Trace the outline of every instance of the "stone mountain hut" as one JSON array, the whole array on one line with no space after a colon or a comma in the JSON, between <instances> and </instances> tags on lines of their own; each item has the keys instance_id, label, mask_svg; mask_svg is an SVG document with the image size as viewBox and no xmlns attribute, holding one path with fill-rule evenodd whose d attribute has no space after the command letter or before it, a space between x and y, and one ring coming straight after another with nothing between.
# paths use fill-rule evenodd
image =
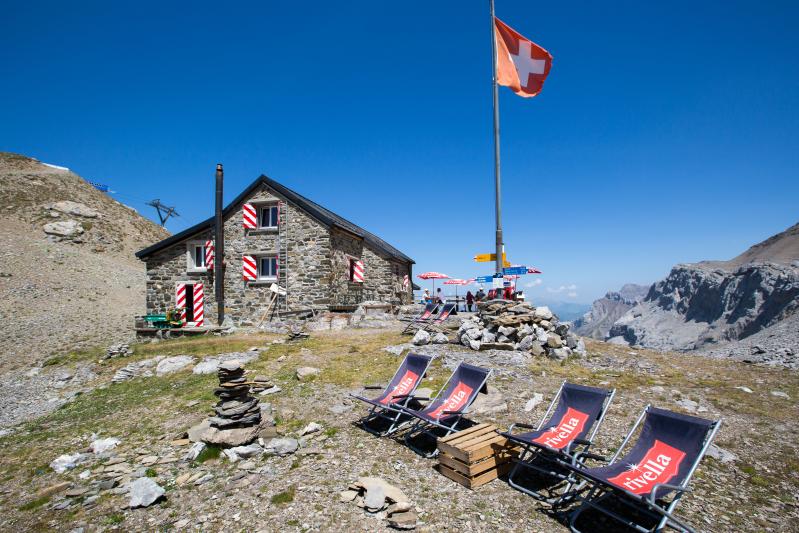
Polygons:
<instances>
[{"instance_id":1,"label":"stone mountain hut","mask_svg":"<svg viewBox=\"0 0 799 533\"><path fill-rule=\"evenodd\" d=\"M255 325L267 309L273 294L270 287L275 283L286 292L278 298L276 307L284 311L305 309L324 310L347 310L364 301L378 301L395 304L411 303L413 286L411 282L413 260L375 235L262 174L222 211L225 245L224 287L226 315L237 325ZM216 324L216 301L214 296L213 253L214 216L136 253L137 257L146 263L146 314L163 314L171 307L182 308L186 326L200 327Z\"/></svg>"}]
</instances>

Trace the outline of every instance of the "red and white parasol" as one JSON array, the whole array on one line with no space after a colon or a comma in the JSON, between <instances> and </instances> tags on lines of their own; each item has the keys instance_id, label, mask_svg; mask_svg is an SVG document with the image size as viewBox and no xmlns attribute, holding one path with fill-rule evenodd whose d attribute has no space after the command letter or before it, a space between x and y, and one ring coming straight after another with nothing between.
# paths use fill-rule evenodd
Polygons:
<instances>
[{"instance_id":1,"label":"red and white parasol","mask_svg":"<svg viewBox=\"0 0 799 533\"><path fill-rule=\"evenodd\" d=\"M432 271L434 272L428 272L422 273L417 275L417 278L424 280L433 280L433 296L435 296L435 279L447 279L451 278L448 275Z\"/></svg>"}]
</instances>

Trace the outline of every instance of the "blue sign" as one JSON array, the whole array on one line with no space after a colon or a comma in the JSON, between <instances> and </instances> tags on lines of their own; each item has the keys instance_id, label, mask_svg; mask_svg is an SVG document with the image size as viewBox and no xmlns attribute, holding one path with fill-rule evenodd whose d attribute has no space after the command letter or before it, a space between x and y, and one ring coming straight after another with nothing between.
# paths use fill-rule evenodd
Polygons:
<instances>
[{"instance_id":1,"label":"blue sign","mask_svg":"<svg viewBox=\"0 0 799 533\"><path fill-rule=\"evenodd\" d=\"M515 267L503 268L503 275L527 275L527 266L513 266Z\"/></svg>"},{"instance_id":2,"label":"blue sign","mask_svg":"<svg viewBox=\"0 0 799 533\"><path fill-rule=\"evenodd\" d=\"M490 276L483 276L475 278L475 281L479 283L488 283L492 282L493 276L489 275Z\"/></svg>"}]
</instances>

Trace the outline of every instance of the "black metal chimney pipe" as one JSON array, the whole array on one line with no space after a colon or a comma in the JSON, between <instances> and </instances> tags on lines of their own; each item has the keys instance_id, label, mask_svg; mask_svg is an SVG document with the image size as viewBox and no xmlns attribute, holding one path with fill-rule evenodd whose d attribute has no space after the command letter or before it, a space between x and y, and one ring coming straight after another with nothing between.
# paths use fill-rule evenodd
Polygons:
<instances>
[{"instance_id":1,"label":"black metal chimney pipe","mask_svg":"<svg viewBox=\"0 0 799 533\"><path fill-rule=\"evenodd\" d=\"M216 168L215 209L215 239L214 270L215 296L217 303L217 323L220 327L224 321L224 235L222 215L223 207L223 167L220 162Z\"/></svg>"}]
</instances>

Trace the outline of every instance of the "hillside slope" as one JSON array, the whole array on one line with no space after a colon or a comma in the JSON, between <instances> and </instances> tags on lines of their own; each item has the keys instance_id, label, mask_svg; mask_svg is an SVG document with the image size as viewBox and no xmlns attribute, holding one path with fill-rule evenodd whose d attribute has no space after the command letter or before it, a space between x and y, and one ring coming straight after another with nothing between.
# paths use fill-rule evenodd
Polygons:
<instances>
[{"instance_id":1,"label":"hillside slope","mask_svg":"<svg viewBox=\"0 0 799 533\"><path fill-rule=\"evenodd\" d=\"M91 186L79 176L69 171L49 166L24 156L0 152L0 317L5 333L0 338L0 369L23 367L50 355L99 344L108 344L131 337L132 316L144 308L144 266L132 255L135 251L169 235L165 230Z\"/></svg>"},{"instance_id":2,"label":"hillside slope","mask_svg":"<svg viewBox=\"0 0 799 533\"><path fill-rule=\"evenodd\" d=\"M611 328L609 336L622 338L629 343L662 350L692 350L746 338L789 318L799 311L799 223L755 246L730 261L713 261L676 265L665 279L654 284L643 301L625 313ZM792 345L799 333L786 336L783 342Z\"/></svg>"}]
</instances>

